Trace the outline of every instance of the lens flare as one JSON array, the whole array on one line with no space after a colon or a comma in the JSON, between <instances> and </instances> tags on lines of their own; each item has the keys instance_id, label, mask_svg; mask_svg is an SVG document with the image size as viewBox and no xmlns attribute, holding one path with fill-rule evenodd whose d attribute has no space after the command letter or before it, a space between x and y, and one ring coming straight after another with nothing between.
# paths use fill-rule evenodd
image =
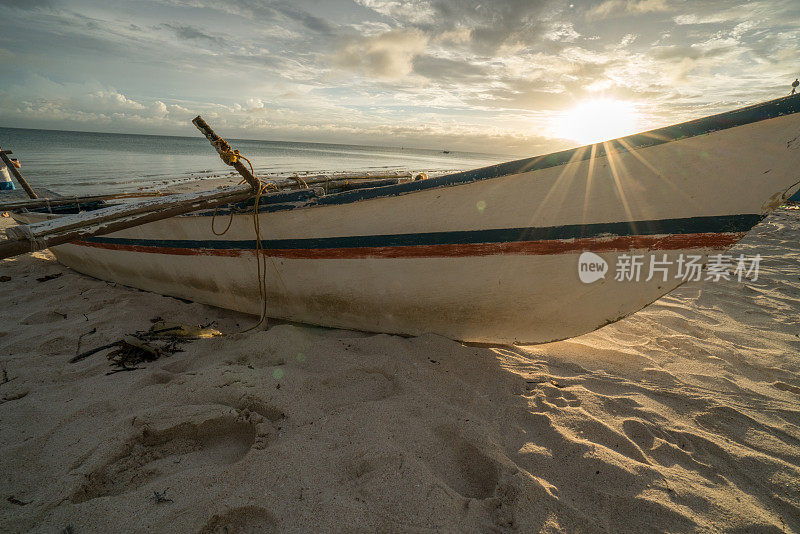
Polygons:
<instances>
[{"instance_id":1,"label":"lens flare","mask_svg":"<svg viewBox=\"0 0 800 534\"><path fill-rule=\"evenodd\" d=\"M611 139L635 133L639 127L639 117L635 105L629 102L607 99L598 99L584 102L572 109L557 117L554 125L555 135L560 138L575 140L583 144L588 144Z\"/></svg>"}]
</instances>

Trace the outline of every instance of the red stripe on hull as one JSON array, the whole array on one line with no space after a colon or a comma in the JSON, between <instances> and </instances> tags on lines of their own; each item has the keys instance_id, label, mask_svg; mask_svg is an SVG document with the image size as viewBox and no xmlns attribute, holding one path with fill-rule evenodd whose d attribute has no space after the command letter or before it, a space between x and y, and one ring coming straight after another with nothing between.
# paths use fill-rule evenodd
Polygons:
<instances>
[{"instance_id":1,"label":"red stripe on hull","mask_svg":"<svg viewBox=\"0 0 800 534\"><path fill-rule=\"evenodd\" d=\"M499 255L552 255L586 251L599 252L624 251L634 249L665 250L698 249L703 248L724 249L734 244L744 236L743 233L716 233L678 234L662 236L628 236L563 240L462 244L314 249L272 249L262 251L265 255L278 258L307 259L409 258L464 257ZM71 244L111 250L174 255L239 257L244 254L253 254L256 250L230 249L199 249L160 247L77 241Z\"/></svg>"}]
</instances>

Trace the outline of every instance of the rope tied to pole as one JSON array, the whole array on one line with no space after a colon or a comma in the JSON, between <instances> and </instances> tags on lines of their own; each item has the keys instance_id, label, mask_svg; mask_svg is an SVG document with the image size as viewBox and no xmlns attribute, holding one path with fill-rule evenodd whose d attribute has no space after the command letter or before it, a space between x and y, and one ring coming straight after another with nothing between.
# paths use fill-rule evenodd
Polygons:
<instances>
[{"instance_id":1,"label":"rope tied to pole","mask_svg":"<svg viewBox=\"0 0 800 534\"><path fill-rule=\"evenodd\" d=\"M256 259L258 290L261 306L260 320L255 324L242 332L246 332L254 329L266 322L267 314L267 257L263 248L259 218L259 204L262 196L269 189L280 190L275 182L264 182L255 176L252 162L238 151L233 149L223 138L219 137L201 117L197 116L192 122L205 136L218 153L223 162L235 168L243 176L243 182L247 182L253 188L253 209L252 220L256 241L255 255ZM234 221L234 209L232 205L228 223L225 229L220 232L216 230L214 224L217 213L216 207L212 217L211 224L212 233L218 236L224 235L231 227ZM269 257L279 283L286 293L285 286L273 258ZM239 160L245 160L250 167L249 171ZM308 187L304 180L300 179L298 182Z\"/></svg>"},{"instance_id":2,"label":"rope tied to pole","mask_svg":"<svg viewBox=\"0 0 800 534\"><path fill-rule=\"evenodd\" d=\"M261 181L254 174L253 166L249 159L244 156L237 150L232 149L228 143L214 132L201 116L197 116L191 122L201 131L218 153L223 162L228 165L232 166L241 174L243 178L252 188L255 194L261 191ZM251 166L249 170L242 164L240 160L246 161Z\"/></svg>"},{"instance_id":3,"label":"rope tied to pole","mask_svg":"<svg viewBox=\"0 0 800 534\"><path fill-rule=\"evenodd\" d=\"M251 169L251 173L254 173L252 164L248 158L241 154L239 150L232 149L232 148L227 142L227 141L220 137L210 143L214 146L223 162L230 166L234 166L242 160L247 161Z\"/></svg>"}]
</instances>

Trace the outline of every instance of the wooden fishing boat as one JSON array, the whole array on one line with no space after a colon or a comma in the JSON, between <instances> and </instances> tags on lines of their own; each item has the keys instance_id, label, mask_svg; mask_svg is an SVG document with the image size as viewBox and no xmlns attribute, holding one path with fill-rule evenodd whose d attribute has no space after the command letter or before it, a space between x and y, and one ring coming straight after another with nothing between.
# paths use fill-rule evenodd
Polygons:
<instances>
[{"instance_id":1,"label":"wooden fishing boat","mask_svg":"<svg viewBox=\"0 0 800 534\"><path fill-rule=\"evenodd\" d=\"M500 343L539 343L576 336L632 314L684 282L680 277L646 276L648 256L677 263L680 254L708 256L725 251L797 189L800 172L800 96L793 96L593 145L434 178L322 195L310 188L261 198L258 221L266 275L267 316L332 327L414 335L430 332L465 341ZM217 211L217 231L232 217L229 230L221 236L212 231L212 210L203 210L52 247L57 260L81 273L142 289L253 314L261 312L256 261L257 245L251 199ZM579 257L589 250L608 264L605 276L586 284L579 277ZM616 279L613 267L634 254L646 259L640 280ZM17 221L28 224L54 216L31 212L15 214Z\"/></svg>"}]
</instances>

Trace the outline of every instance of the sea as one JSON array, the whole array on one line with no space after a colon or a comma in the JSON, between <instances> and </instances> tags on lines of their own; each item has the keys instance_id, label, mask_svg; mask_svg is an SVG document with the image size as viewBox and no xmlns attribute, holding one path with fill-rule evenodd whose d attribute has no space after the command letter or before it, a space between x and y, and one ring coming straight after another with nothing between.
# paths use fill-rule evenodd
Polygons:
<instances>
[{"instance_id":1,"label":"sea","mask_svg":"<svg viewBox=\"0 0 800 534\"><path fill-rule=\"evenodd\" d=\"M21 173L33 187L45 187L64 195L99 194L129 192L172 185L182 181L224 177L234 170L223 163L203 136L187 137L27 129L0 127L0 148L12 151L22 164ZM480 167L515 158L504 155L413 148L235 139L228 139L229 143L252 161L258 176L280 176L309 173L362 172L378 173L399 171L424 172L438 174Z\"/></svg>"}]
</instances>

